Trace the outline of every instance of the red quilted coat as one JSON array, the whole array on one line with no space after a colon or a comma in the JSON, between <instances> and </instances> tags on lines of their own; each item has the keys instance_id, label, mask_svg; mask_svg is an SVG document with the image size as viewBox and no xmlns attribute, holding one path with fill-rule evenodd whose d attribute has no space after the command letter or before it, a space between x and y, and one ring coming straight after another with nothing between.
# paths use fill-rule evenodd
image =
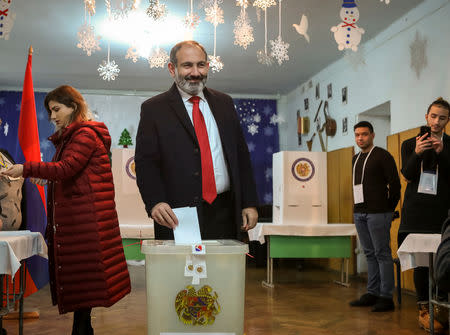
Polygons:
<instances>
[{"instance_id":1,"label":"red quilted coat","mask_svg":"<svg viewBox=\"0 0 450 335\"><path fill-rule=\"evenodd\" d=\"M46 235L48 240L50 284L53 304L58 306L61 314L84 308L109 307L131 291L129 275L123 251L114 199L114 184L108 154L111 143L111 139L107 128L102 122L75 122L65 128L61 134L56 133L49 138L56 146L56 153L51 163L28 162L24 163L24 177L36 177L48 180L48 221Z\"/></svg>"}]
</instances>

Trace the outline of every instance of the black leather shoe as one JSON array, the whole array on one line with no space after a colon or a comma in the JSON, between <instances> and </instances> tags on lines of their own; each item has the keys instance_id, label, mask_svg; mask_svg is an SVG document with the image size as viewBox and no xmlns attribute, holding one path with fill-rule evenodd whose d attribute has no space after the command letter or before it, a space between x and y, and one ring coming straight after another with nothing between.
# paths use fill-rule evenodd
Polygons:
<instances>
[{"instance_id":1,"label":"black leather shoe","mask_svg":"<svg viewBox=\"0 0 450 335\"><path fill-rule=\"evenodd\" d=\"M376 302L373 308L372 307L372 312L380 312L391 311L395 309L395 306L392 298L379 297Z\"/></svg>"},{"instance_id":2,"label":"black leather shoe","mask_svg":"<svg viewBox=\"0 0 450 335\"><path fill-rule=\"evenodd\" d=\"M365 293L367 294L363 294L359 299L351 301L349 304L354 307L372 306L376 304L378 297L369 293Z\"/></svg>"}]
</instances>

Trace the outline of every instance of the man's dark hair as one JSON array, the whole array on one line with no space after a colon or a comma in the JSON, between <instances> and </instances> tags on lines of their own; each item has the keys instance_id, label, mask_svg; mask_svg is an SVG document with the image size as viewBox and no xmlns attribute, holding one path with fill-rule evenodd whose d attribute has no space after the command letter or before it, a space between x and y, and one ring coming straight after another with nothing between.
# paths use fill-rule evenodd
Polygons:
<instances>
[{"instance_id":1,"label":"man's dark hair","mask_svg":"<svg viewBox=\"0 0 450 335\"><path fill-rule=\"evenodd\" d=\"M170 54L170 61L173 65L177 66L177 59L176 55L177 53L183 46L188 45L193 47L197 47L202 50L205 55L205 59L207 62L207 53L204 48L201 44L195 41L191 40L192 41L183 41L178 43L171 49Z\"/></svg>"},{"instance_id":2,"label":"man's dark hair","mask_svg":"<svg viewBox=\"0 0 450 335\"><path fill-rule=\"evenodd\" d=\"M436 100L431 103L427 110L427 114L428 114L432 106L437 106L441 107L445 109L449 112L449 117L450 115L450 106L449 102L444 99L441 97L440 97L436 99Z\"/></svg>"},{"instance_id":3,"label":"man's dark hair","mask_svg":"<svg viewBox=\"0 0 450 335\"><path fill-rule=\"evenodd\" d=\"M369 129L370 133L373 133L374 131L373 127L371 123L367 121L362 121L358 122L355 126L354 124L354 130L358 129L356 128L360 128L367 127Z\"/></svg>"}]
</instances>

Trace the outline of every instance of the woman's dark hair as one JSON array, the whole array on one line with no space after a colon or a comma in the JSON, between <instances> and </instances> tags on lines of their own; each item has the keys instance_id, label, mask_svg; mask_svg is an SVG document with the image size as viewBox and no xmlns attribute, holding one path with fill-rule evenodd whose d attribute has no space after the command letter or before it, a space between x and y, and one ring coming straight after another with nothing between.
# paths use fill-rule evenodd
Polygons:
<instances>
[{"instance_id":1,"label":"woman's dark hair","mask_svg":"<svg viewBox=\"0 0 450 335\"><path fill-rule=\"evenodd\" d=\"M51 115L51 111L49 107L49 102L54 101L63 104L68 107L74 109L74 111L71 115L69 124L75 121L86 121L91 120L91 115L87 105L83 97L80 92L71 86L67 85L62 85L53 90L46 95L44 103L46 109L50 120Z\"/></svg>"}]
</instances>

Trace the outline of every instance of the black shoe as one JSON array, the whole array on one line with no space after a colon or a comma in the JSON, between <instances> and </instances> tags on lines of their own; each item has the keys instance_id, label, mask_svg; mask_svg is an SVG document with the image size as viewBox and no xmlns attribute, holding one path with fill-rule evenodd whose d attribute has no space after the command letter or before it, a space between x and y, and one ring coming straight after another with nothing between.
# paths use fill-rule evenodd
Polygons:
<instances>
[{"instance_id":1,"label":"black shoe","mask_svg":"<svg viewBox=\"0 0 450 335\"><path fill-rule=\"evenodd\" d=\"M372 312L380 312L391 311L395 309L395 306L392 298L379 297L376 302L373 308L372 307Z\"/></svg>"},{"instance_id":2,"label":"black shoe","mask_svg":"<svg viewBox=\"0 0 450 335\"><path fill-rule=\"evenodd\" d=\"M359 299L351 301L349 304L354 307L371 306L375 305L377 301L378 297L369 293L365 293L367 294L362 295Z\"/></svg>"}]
</instances>

